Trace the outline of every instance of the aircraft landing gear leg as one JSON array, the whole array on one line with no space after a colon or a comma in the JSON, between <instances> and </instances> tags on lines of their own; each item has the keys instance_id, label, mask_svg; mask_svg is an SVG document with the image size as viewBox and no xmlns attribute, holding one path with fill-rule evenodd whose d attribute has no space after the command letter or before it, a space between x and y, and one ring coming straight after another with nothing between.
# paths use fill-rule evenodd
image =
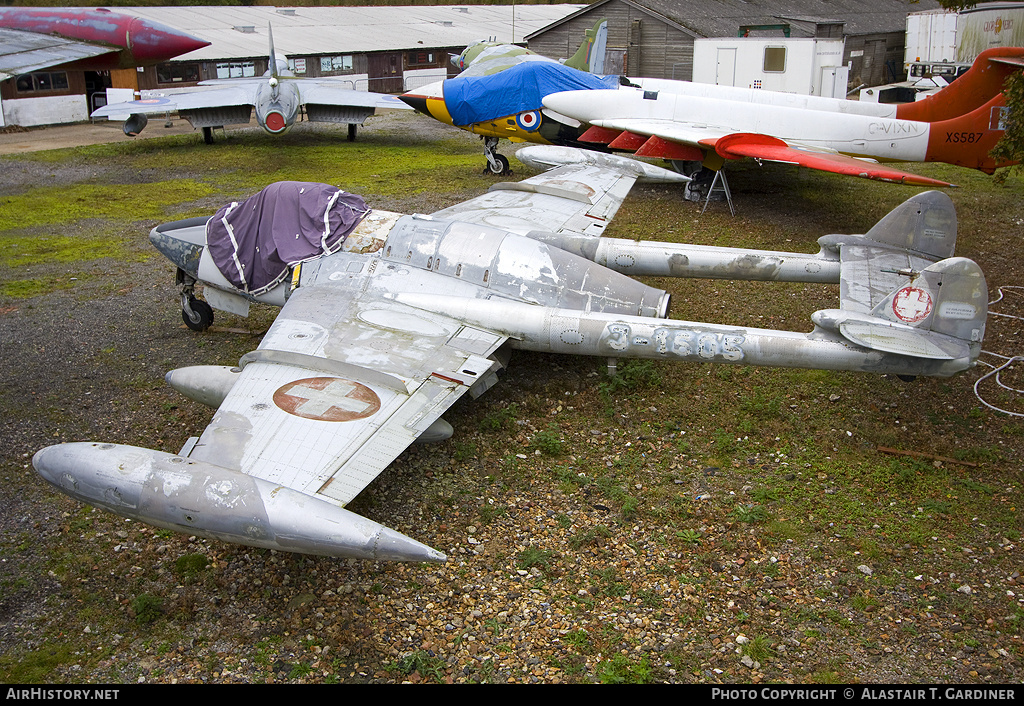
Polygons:
<instances>
[{"instance_id":1,"label":"aircraft landing gear leg","mask_svg":"<svg viewBox=\"0 0 1024 706\"><path fill-rule=\"evenodd\" d=\"M348 123L348 141L353 143L356 139L357 131L357 124L353 123Z\"/></svg>"},{"instance_id":2,"label":"aircraft landing gear leg","mask_svg":"<svg viewBox=\"0 0 1024 706\"><path fill-rule=\"evenodd\" d=\"M194 291L195 280L190 277L183 277L179 270L180 299L182 308L182 318L187 327L198 332L202 332L206 330L212 325L214 318L213 308L207 302L197 299Z\"/></svg>"},{"instance_id":3,"label":"aircraft landing gear leg","mask_svg":"<svg viewBox=\"0 0 1024 706\"><path fill-rule=\"evenodd\" d=\"M485 174L508 175L512 173L510 167L508 159L497 152L498 138L492 137L484 137L484 152L488 163L482 172Z\"/></svg>"}]
</instances>

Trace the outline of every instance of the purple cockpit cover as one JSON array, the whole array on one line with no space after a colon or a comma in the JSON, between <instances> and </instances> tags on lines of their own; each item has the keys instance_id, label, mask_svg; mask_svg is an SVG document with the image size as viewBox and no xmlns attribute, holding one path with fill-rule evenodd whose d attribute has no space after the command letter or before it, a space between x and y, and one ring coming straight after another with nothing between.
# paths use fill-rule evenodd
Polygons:
<instances>
[{"instance_id":1,"label":"purple cockpit cover","mask_svg":"<svg viewBox=\"0 0 1024 706\"><path fill-rule=\"evenodd\" d=\"M249 199L224 206L207 222L207 247L219 271L236 287L254 296L267 292L288 276L289 268L297 263L337 251L346 237L369 211L362 198L326 184L284 181L271 184Z\"/></svg>"}]
</instances>

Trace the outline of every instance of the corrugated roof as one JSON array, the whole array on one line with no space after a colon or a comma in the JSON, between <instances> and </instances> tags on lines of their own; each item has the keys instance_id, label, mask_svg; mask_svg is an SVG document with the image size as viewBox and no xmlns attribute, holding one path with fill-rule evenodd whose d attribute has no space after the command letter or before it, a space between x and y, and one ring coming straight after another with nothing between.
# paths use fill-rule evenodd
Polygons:
<instances>
[{"instance_id":1,"label":"corrugated roof","mask_svg":"<svg viewBox=\"0 0 1024 706\"><path fill-rule=\"evenodd\" d=\"M905 31L907 14L941 8L937 0L600 0L582 9L578 14L593 12L593 16L601 16L601 7L612 2L622 2L661 17L700 37L735 37L740 26L777 24L785 18L828 18L827 22L841 21L845 23L844 34L858 35Z\"/></svg>"},{"instance_id":2,"label":"corrugated roof","mask_svg":"<svg viewBox=\"0 0 1024 706\"><path fill-rule=\"evenodd\" d=\"M177 7L120 7L117 11L165 24L210 42L210 46L181 56L175 60L207 60L264 56L268 48L267 27L272 26L276 51L290 56L411 49L426 47L464 46L476 41L493 37L502 42L523 41L524 36L585 7L579 4L487 6L485 5L335 7L209 6ZM240 31L234 27L251 27L251 33Z\"/></svg>"},{"instance_id":3,"label":"corrugated roof","mask_svg":"<svg viewBox=\"0 0 1024 706\"><path fill-rule=\"evenodd\" d=\"M654 10L708 37L722 37L735 36L740 25L775 24L782 17L826 17L840 19L845 22L844 34L853 35L905 31L908 13L936 8L941 5L935 0L823 0L637 0L638 4Z\"/></svg>"}]
</instances>

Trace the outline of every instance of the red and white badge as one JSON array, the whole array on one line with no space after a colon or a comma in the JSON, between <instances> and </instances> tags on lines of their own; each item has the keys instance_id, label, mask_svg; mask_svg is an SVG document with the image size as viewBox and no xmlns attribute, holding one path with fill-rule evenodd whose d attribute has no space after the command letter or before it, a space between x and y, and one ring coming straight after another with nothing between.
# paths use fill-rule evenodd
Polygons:
<instances>
[{"instance_id":1,"label":"red and white badge","mask_svg":"<svg viewBox=\"0 0 1024 706\"><path fill-rule=\"evenodd\" d=\"M273 400L276 406L290 414L312 420L336 422L352 421L372 416L380 409L381 401L373 390L357 382L331 377L319 377L303 379L284 385L274 393Z\"/></svg>"},{"instance_id":2,"label":"red and white badge","mask_svg":"<svg viewBox=\"0 0 1024 706\"><path fill-rule=\"evenodd\" d=\"M931 296L926 290L910 286L902 288L894 297L892 306L894 314L902 321L908 323L914 323L924 320L930 313L933 306L933 301Z\"/></svg>"}]
</instances>

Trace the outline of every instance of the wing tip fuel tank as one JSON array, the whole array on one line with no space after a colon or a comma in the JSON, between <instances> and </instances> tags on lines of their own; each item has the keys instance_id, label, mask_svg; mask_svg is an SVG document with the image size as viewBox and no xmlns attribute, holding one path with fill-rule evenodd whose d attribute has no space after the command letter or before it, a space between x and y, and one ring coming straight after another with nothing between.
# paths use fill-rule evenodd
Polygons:
<instances>
[{"instance_id":1,"label":"wing tip fuel tank","mask_svg":"<svg viewBox=\"0 0 1024 706\"><path fill-rule=\"evenodd\" d=\"M33 467L48 483L76 499L138 521L179 532L263 548L343 558L423 562L444 562L446 555L399 532L313 496L255 478L241 472L163 452L131 446L88 442L76 442L45 447L33 456Z\"/></svg>"}]
</instances>

